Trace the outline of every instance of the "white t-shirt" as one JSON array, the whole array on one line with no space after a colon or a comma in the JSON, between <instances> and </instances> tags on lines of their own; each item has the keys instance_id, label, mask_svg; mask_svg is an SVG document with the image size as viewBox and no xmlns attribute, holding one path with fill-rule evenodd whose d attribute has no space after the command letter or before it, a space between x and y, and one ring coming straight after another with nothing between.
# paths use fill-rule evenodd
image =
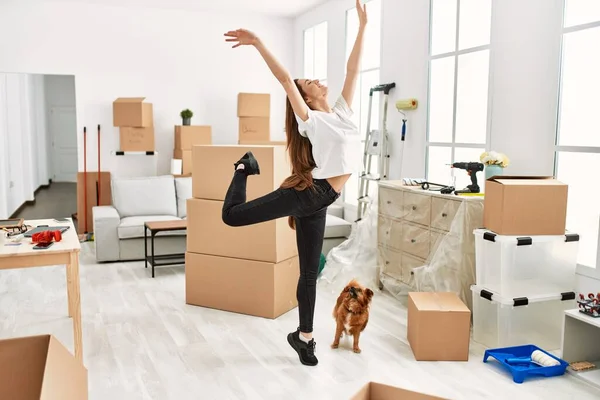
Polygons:
<instances>
[{"instance_id":1,"label":"white t-shirt","mask_svg":"<svg viewBox=\"0 0 600 400\"><path fill-rule=\"evenodd\" d=\"M319 111L308 110L308 119L304 121L296 115L300 134L309 139L312 145L312 152L316 167L312 172L313 179L324 179L332 177L361 172L363 151L361 147L361 138L356 125L351 119L353 113L344 98L340 96L333 107L331 113Z\"/></svg>"}]
</instances>

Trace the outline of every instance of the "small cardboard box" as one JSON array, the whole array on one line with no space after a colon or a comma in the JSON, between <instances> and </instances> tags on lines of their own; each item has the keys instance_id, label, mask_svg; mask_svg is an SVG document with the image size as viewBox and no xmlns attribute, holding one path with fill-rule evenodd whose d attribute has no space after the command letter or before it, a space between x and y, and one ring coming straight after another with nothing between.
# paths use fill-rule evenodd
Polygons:
<instances>
[{"instance_id":1,"label":"small cardboard box","mask_svg":"<svg viewBox=\"0 0 600 400\"><path fill-rule=\"evenodd\" d=\"M299 269L298 256L279 263L267 263L255 261L206 255L187 252L185 269L186 289L186 304L274 319L291 310L297 306L296 291L299 275Z\"/></svg>"},{"instance_id":2,"label":"small cardboard box","mask_svg":"<svg viewBox=\"0 0 600 400\"><path fill-rule=\"evenodd\" d=\"M174 139L174 150L187 150L191 151L194 145L208 145L212 144L212 126L175 126Z\"/></svg>"},{"instance_id":3,"label":"small cardboard box","mask_svg":"<svg viewBox=\"0 0 600 400\"><path fill-rule=\"evenodd\" d=\"M150 126L151 127L120 127L120 150L123 151L142 152L151 151L155 151L155 140L154 127Z\"/></svg>"},{"instance_id":4,"label":"small cardboard box","mask_svg":"<svg viewBox=\"0 0 600 400\"><path fill-rule=\"evenodd\" d=\"M252 93L239 93L238 98L237 117L270 117L270 94Z\"/></svg>"},{"instance_id":5,"label":"small cardboard box","mask_svg":"<svg viewBox=\"0 0 600 400\"><path fill-rule=\"evenodd\" d=\"M216 200L224 200L228 188L232 180L234 172L234 165L247 151L252 151L260 166L260 175L256 175L249 178L247 184L247 200L249 201L269 193L277 189L290 174L291 168L284 146L230 145L202 145L193 147L192 155L193 178L192 182L193 198Z\"/></svg>"},{"instance_id":6,"label":"small cardboard box","mask_svg":"<svg viewBox=\"0 0 600 400\"><path fill-rule=\"evenodd\" d=\"M270 139L270 118L266 117L239 117L239 143L243 144L251 142L262 141L268 142Z\"/></svg>"},{"instance_id":7,"label":"small cardboard box","mask_svg":"<svg viewBox=\"0 0 600 400\"><path fill-rule=\"evenodd\" d=\"M193 171L192 164L192 150L174 150L173 158L176 159L182 160L182 175L188 175L192 174L192 169Z\"/></svg>"},{"instance_id":8,"label":"small cardboard box","mask_svg":"<svg viewBox=\"0 0 600 400\"><path fill-rule=\"evenodd\" d=\"M252 140L244 141L240 140L238 140L238 144L243 145L265 145L282 146L286 146L288 142L284 141L270 141Z\"/></svg>"},{"instance_id":9,"label":"small cardboard box","mask_svg":"<svg viewBox=\"0 0 600 400\"><path fill-rule=\"evenodd\" d=\"M497 176L485 181L484 213L483 220L484 227L500 235L564 235L566 228L566 221L568 190L568 186L550 177L539 177Z\"/></svg>"},{"instance_id":10,"label":"small cardboard box","mask_svg":"<svg viewBox=\"0 0 600 400\"><path fill-rule=\"evenodd\" d=\"M187 199L187 218L188 222L187 235L187 251L197 253L275 263L289 259L297 255L296 234L287 224L287 218L282 218L257 224L239 227L231 227L222 222L222 215L223 201L196 199Z\"/></svg>"},{"instance_id":11,"label":"small cardboard box","mask_svg":"<svg viewBox=\"0 0 600 400\"><path fill-rule=\"evenodd\" d=\"M403 389L374 382L370 382L361 389L356 395L351 398L351 400L448 400L438 397L432 396Z\"/></svg>"},{"instance_id":12,"label":"small cardboard box","mask_svg":"<svg viewBox=\"0 0 600 400\"><path fill-rule=\"evenodd\" d=\"M471 312L458 296L454 293L446 292L437 293L425 292L409 292L407 334L408 340L417 361L468 361L469 351Z\"/></svg>"},{"instance_id":13,"label":"small cardboard box","mask_svg":"<svg viewBox=\"0 0 600 400\"><path fill-rule=\"evenodd\" d=\"M116 127L149 127L153 126L153 107L152 103L144 103L145 96L138 98L118 98L113 103L113 125Z\"/></svg>"},{"instance_id":14,"label":"small cardboard box","mask_svg":"<svg viewBox=\"0 0 600 400\"><path fill-rule=\"evenodd\" d=\"M88 373L85 367L54 337L50 335L43 335L0 340L0 399L21 400L88 400Z\"/></svg>"}]
</instances>

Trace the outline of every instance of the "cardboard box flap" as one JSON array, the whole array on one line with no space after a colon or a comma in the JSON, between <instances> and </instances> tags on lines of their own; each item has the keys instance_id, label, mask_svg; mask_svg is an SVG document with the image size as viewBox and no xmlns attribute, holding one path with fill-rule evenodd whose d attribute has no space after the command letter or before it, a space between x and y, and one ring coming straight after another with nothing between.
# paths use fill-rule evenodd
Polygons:
<instances>
[{"instance_id":1,"label":"cardboard box flap","mask_svg":"<svg viewBox=\"0 0 600 400\"><path fill-rule=\"evenodd\" d=\"M557 180L551 176L514 176L498 175L487 180L496 182L502 185L512 185L516 186L535 185L564 185L563 183Z\"/></svg>"},{"instance_id":2,"label":"cardboard box flap","mask_svg":"<svg viewBox=\"0 0 600 400\"><path fill-rule=\"evenodd\" d=\"M133 97L131 98L118 98L113 102L116 103L142 103L145 99L145 97Z\"/></svg>"},{"instance_id":3,"label":"cardboard box flap","mask_svg":"<svg viewBox=\"0 0 600 400\"><path fill-rule=\"evenodd\" d=\"M361 389L351 400L395 400L399 399L408 400L445 400L445 399L421 393L411 391L396 387L374 382L370 382Z\"/></svg>"},{"instance_id":4,"label":"cardboard box flap","mask_svg":"<svg viewBox=\"0 0 600 400\"><path fill-rule=\"evenodd\" d=\"M410 294L419 312L420 311L451 312L460 312L471 313L468 308L455 293L447 292L434 293L430 292L411 292Z\"/></svg>"},{"instance_id":5,"label":"cardboard box flap","mask_svg":"<svg viewBox=\"0 0 600 400\"><path fill-rule=\"evenodd\" d=\"M2 388L2 397L13 399L40 399L50 340L50 335L37 336L9 339L0 342L0 388Z\"/></svg>"}]
</instances>

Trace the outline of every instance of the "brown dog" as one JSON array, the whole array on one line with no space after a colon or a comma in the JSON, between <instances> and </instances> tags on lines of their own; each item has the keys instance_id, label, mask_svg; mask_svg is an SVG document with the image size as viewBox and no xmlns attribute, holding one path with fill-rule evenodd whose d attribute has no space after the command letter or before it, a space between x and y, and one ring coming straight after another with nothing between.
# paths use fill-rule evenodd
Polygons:
<instances>
[{"instance_id":1,"label":"brown dog","mask_svg":"<svg viewBox=\"0 0 600 400\"><path fill-rule=\"evenodd\" d=\"M359 337L361 333L367 325L369 317L369 309L372 298L374 294L372 290L364 287L355 280L351 280L340 294L337 300L336 305L333 311L333 316L337 324L334 341L331 347L335 349L339 347L339 342L343 333L353 336L353 351L360 354L359 341Z\"/></svg>"}]
</instances>

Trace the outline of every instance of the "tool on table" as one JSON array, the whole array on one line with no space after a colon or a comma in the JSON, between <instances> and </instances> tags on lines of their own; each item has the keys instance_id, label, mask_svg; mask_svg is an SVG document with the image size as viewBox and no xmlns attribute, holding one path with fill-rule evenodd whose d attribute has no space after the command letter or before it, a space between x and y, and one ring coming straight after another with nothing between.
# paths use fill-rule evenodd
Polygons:
<instances>
[{"instance_id":1,"label":"tool on table","mask_svg":"<svg viewBox=\"0 0 600 400\"><path fill-rule=\"evenodd\" d=\"M390 91L397 85L393 83L381 84L371 88L369 94L369 101L367 121L365 143L363 161L363 168L365 168L359 177L359 186L357 216L357 222L361 220L368 205L372 201L369 197L369 182L374 181L387 180L389 172L389 162L390 158L389 149L389 139L387 127L387 116L388 102ZM375 92L383 94L383 112L382 119L380 123L380 129L371 131L371 127L373 96ZM378 163L379 167L378 170L379 174L372 174L372 156L379 157Z\"/></svg>"},{"instance_id":2,"label":"tool on table","mask_svg":"<svg viewBox=\"0 0 600 400\"><path fill-rule=\"evenodd\" d=\"M484 164L479 162L456 162L452 164L448 164L453 168L456 168L466 170L471 179L471 185L468 185L466 189L460 190L455 191L455 194L468 193L480 193L480 188L478 184L477 179L476 173L484 170Z\"/></svg>"},{"instance_id":3,"label":"tool on table","mask_svg":"<svg viewBox=\"0 0 600 400\"><path fill-rule=\"evenodd\" d=\"M507 358L505 362L512 365L523 364L528 364L532 363L543 367L547 367L560 365L559 361L539 350L534 350L530 357Z\"/></svg>"},{"instance_id":4,"label":"tool on table","mask_svg":"<svg viewBox=\"0 0 600 400\"><path fill-rule=\"evenodd\" d=\"M47 230L35 233L31 237L32 243L40 244L44 244L49 243L54 241L59 243L62 239L62 230Z\"/></svg>"},{"instance_id":5,"label":"tool on table","mask_svg":"<svg viewBox=\"0 0 600 400\"><path fill-rule=\"evenodd\" d=\"M424 190L433 191L440 191L441 194L451 194L455 191L455 187L447 185L439 184L431 182L422 182L420 187ZM431 188L431 186L435 186L438 188Z\"/></svg>"},{"instance_id":6,"label":"tool on table","mask_svg":"<svg viewBox=\"0 0 600 400\"><path fill-rule=\"evenodd\" d=\"M600 317L600 292L595 295L589 292L587 300L581 292L577 301L580 312L587 315L591 317L598 318Z\"/></svg>"}]
</instances>

